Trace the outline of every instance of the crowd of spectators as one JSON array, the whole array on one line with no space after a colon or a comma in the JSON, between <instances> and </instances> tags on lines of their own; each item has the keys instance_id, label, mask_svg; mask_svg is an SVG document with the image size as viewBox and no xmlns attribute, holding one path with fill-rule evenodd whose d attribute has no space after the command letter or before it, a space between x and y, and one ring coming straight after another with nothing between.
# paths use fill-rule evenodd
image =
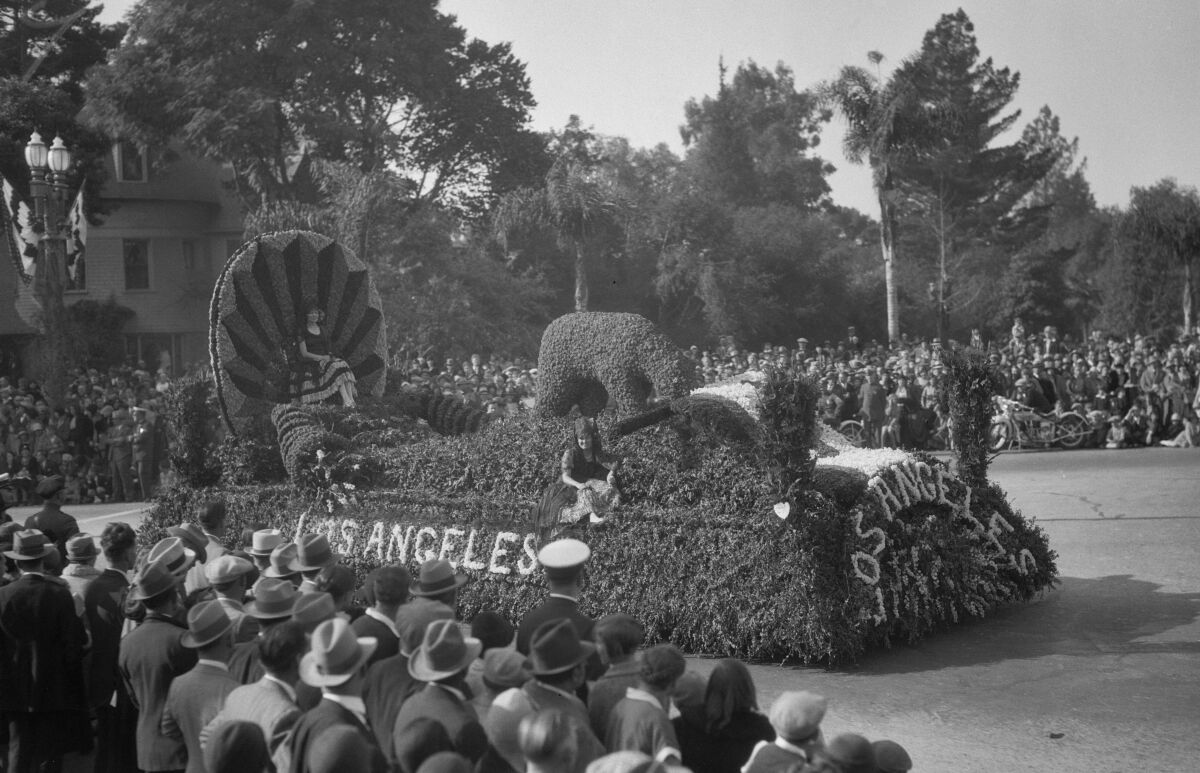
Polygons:
<instances>
[{"instance_id":1,"label":"crowd of spectators","mask_svg":"<svg viewBox=\"0 0 1200 773\"><path fill-rule=\"evenodd\" d=\"M0 578L0 708L5 717L8 770L87 769L225 773L370 771L374 773L666 773L673 771L704 773L901 773L913 768L909 754L896 742L846 733L824 737L827 698L808 691L783 691L762 711L750 669L734 658L695 671L673 644L646 645L644 628L632 615L614 611L595 620L581 612L582 573L591 549L574 538L551 541L537 553L549 594L517 620L489 610L460 621L458 595L469 578L444 559L428 559L414 576L402 565L383 566L360 578L321 534L305 534L288 543L279 531L253 525L241 534L226 534L224 505L217 499L202 504L192 521L166 529L169 536L138 555L135 531L123 523L108 524L97 542L79 531L54 492L46 509L25 523L0 526L5 571Z\"/></svg>"},{"instance_id":2,"label":"crowd of spectators","mask_svg":"<svg viewBox=\"0 0 1200 773\"><path fill-rule=\"evenodd\" d=\"M10 484L3 489L8 505L38 504L37 483L50 476L61 476L65 482L64 502L71 504L146 500L153 492L166 456L165 423L161 421L162 393L167 389L169 377L165 369L153 373L142 363L99 369L76 369L67 383L63 400L53 404L37 382L15 373L0 374L0 471L9 476Z\"/></svg>"}]
</instances>

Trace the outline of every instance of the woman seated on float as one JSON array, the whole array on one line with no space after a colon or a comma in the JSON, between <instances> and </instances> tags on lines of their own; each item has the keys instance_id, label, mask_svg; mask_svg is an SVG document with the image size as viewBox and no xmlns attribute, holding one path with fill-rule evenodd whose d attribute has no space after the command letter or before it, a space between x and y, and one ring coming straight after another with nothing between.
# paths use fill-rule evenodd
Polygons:
<instances>
[{"instance_id":1,"label":"woman seated on float","mask_svg":"<svg viewBox=\"0 0 1200 773\"><path fill-rule=\"evenodd\" d=\"M546 489L536 512L536 521L541 527L558 523L563 510L575 505L580 493L586 490L594 491L609 503L615 502L617 494L615 471L620 467L620 459L605 453L602 448L599 432L594 419L585 416L576 420L574 427L575 441L562 453L560 478ZM594 511L591 515L591 522L596 523L602 520Z\"/></svg>"},{"instance_id":2,"label":"woman seated on float","mask_svg":"<svg viewBox=\"0 0 1200 773\"><path fill-rule=\"evenodd\" d=\"M306 307L304 328L298 342L299 353L302 361L303 377L298 396L301 403L315 403L323 401L336 393L346 408L356 407L356 378L348 363L344 360L333 356L328 333L324 328L325 312L315 304L310 304Z\"/></svg>"}]
</instances>

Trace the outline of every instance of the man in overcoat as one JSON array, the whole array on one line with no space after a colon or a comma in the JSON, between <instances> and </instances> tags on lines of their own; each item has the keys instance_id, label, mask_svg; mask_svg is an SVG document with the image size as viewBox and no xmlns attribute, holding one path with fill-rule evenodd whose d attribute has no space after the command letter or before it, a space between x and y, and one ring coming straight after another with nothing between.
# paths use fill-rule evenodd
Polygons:
<instances>
[{"instance_id":1,"label":"man in overcoat","mask_svg":"<svg viewBox=\"0 0 1200 773\"><path fill-rule=\"evenodd\" d=\"M0 712L9 734L8 772L60 770L64 752L91 751L83 673L85 630L65 581L44 574L43 560L54 550L46 535L36 530L24 530L14 533L12 548L3 555L15 561L21 576L0 589Z\"/></svg>"}]
</instances>

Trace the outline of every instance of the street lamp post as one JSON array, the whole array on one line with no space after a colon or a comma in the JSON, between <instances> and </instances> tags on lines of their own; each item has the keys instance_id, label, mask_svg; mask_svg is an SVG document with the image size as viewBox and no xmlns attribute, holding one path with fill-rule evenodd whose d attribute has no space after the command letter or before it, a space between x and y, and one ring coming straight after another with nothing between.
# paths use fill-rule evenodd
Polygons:
<instances>
[{"instance_id":1,"label":"street lamp post","mask_svg":"<svg viewBox=\"0 0 1200 773\"><path fill-rule=\"evenodd\" d=\"M67 207L68 193L66 174L71 164L70 152L57 135L48 149L39 134L35 131L25 149L25 160L31 171L30 193L34 203L34 230L38 232L38 262L35 270L34 293L42 308L42 382L49 396L56 401L62 398L66 377L67 360L66 353L67 346L66 313L63 301L64 279L66 269Z\"/></svg>"}]
</instances>

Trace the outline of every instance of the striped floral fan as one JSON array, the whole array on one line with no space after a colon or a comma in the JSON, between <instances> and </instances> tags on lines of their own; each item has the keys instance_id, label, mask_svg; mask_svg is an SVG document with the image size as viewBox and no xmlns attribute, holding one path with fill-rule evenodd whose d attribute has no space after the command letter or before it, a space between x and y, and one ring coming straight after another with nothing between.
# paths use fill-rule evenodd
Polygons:
<instances>
[{"instance_id":1,"label":"striped floral fan","mask_svg":"<svg viewBox=\"0 0 1200 773\"><path fill-rule=\"evenodd\" d=\"M217 282L210 307L210 355L222 416L229 430L237 434L251 417L269 414L274 405L292 402L298 369L298 341L303 328L305 308L312 302L325 311L324 328L330 340L333 354L347 362L356 376L358 395L383 395L386 359L386 333L380 298L365 263L329 237L306 231L285 231L261 235L241 247L226 263Z\"/></svg>"}]
</instances>

